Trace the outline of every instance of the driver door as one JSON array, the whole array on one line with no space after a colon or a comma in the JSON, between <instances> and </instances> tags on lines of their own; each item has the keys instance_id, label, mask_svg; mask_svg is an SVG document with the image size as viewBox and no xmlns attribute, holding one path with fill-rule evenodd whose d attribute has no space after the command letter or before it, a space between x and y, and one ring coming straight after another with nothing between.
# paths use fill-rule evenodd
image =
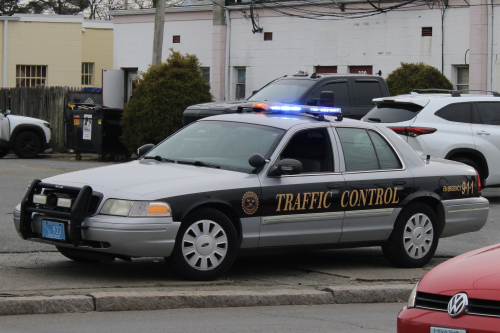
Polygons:
<instances>
[{"instance_id":1,"label":"driver door","mask_svg":"<svg viewBox=\"0 0 500 333\"><path fill-rule=\"evenodd\" d=\"M10 130L10 126L8 118L2 113L0 111L0 141L4 141L8 142L9 140L10 134L9 136Z\"/></svg>"},{"instance_id":2,"label":"driver door","mask_svg":"<svg viewBox=\"0 0 500 333\"><path fill-rule=\"evenodd\" d=\"M259 247L337 243L341 235L344 212L340 205L340 195L345 185L344 177L338 171L339 167L336 142L332 140L333 133L328 123L323 123L318 126L301 129L288 135L282 141L286 143L278 147L279 154L273 156L274 160L272 165L276 165L282 159L294 159L300 161L303 167L303 172L295 175L268 176L268 170L259 175L262 188L262 218L261 222Z\"/></svg>"}]
</instances>

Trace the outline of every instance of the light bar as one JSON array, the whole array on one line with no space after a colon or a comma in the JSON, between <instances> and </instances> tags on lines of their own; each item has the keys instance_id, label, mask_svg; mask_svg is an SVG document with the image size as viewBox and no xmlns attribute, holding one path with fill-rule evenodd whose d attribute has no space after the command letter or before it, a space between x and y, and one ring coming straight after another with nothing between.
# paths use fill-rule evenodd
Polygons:
<instances>
[{"instance_id":1,"label":"light bar","mask_svg":"<svg viewBox=\"0 0 500 333\"><path fill-rule=\"evenodd\" d=\"M293 105L279 104L269 105L269 110L279 113L305 113L318 116L323 115L341 115L341 109L332 107L322 107L302 105Z\"/></svg>"},{"instance_id":2,"label":"light bar","mask_svg":"<svg viewBox=\"0 0 500 333\"><path fill-rule=\"evenodd\" d=\"M302 107L298 106L290 105L273 105L268 108L272 111L285 111L300 112L303 110Z\"/></svg>"},{"instance_id":3,"label":"light bar","mask_svg":"<svg viewBox=\"0 0 500 333\"><path fill-rule=\"evenodd\" d=\"M45 205L47 201L47 197L46 195L36 194L34 195L33 196L33 203L38 204L40 204Z\"/></svg>"},{"instance_id":4,"label":"light bar","mask_svg":"<svg viewBox=\"0 0 500 333\"><path fill-rule=\"evenodd\" d=\"M341 113L341 109L340 108L336 108L320 107L321 108L315 107L310 107L309 111L311 112L326 113L337 114Z\"/></svg>"}]
</instances>

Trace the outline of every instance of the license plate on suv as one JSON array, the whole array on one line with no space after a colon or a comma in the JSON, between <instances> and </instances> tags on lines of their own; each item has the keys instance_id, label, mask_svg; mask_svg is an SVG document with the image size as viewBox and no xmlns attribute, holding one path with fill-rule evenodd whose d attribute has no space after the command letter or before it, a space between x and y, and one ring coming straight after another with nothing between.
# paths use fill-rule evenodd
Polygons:
<instances>
[{"instance_id":1,"label":"license plate on suv","mask_svg":"<svg viewBox=\"0 0 500 333\"><path fill-rule=\"evenodd\" d=\"M42 220L42 237L44 238L56 240L65 241L66 240L65 233L65 225L64 223L51 221Z\"/></svg>"},{"instance_id":2,"label":"license plate on suv","mask_svg":"<svg viewBox=\"0 0 500 333\"><path fill-rule=\"evenodd\" d=\"M463 329L450 328L444 327L435 327L433 325L430 329L430 333L467 333L467 330Z\"/></svg>"}]
</instances>

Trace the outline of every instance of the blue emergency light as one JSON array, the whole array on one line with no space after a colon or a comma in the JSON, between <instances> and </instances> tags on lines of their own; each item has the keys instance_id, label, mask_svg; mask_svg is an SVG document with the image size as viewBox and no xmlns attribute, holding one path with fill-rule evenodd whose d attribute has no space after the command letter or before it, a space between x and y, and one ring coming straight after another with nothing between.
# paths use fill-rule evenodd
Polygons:
<instances>
[{"instance_id":1,"label":"blue emergency light","mask_svg":"<svg viewBox=\"0 0 500 333\"><path fill-rule=\"evenodd\" d=\"M330 116L337 116L337 120L342 120L342 113L340 108L328 107L324 107L301 105L274 104L267 106L269 111L277 113L297 114L302 113L310 114L323 120L325 115Z\"/></svg>"}]
</instances>

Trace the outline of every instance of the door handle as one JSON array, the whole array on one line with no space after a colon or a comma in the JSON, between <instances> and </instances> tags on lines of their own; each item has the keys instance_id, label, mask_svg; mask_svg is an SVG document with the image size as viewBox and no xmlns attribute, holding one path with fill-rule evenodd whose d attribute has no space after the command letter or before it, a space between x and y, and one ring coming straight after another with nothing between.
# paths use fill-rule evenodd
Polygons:
<instances>
[{"instance_id":1,"label":"door handle","mask_svg":"<svg viewBox=\"0 0 500 333\"><path fill-rule=\"evenodd\" d=\"M343 188L343 185L341 184L329 184L327 187L330 189L338 189Z\"/></svg>"},{"instance_id":2,"label":"door handle","mask_svg":"<svg viewBox=\"0 0 500 333\"><path fill-rule=\"evenodd\" d=\"M393 184L396 185L404 185L407 183L404 181L393 181Z\"/></svg>"},{"instance_id":3,"label":"door handle","mask_svg":"<svg viewBox=\"0 0 500 333\"><path fill-rule=\"evenodd\" d=\"M476 133L480 135L484 135L482 134L486 135L490 135L490 133L483 130L484 131L477 131Z\"/></svg>"}]
</instances>

